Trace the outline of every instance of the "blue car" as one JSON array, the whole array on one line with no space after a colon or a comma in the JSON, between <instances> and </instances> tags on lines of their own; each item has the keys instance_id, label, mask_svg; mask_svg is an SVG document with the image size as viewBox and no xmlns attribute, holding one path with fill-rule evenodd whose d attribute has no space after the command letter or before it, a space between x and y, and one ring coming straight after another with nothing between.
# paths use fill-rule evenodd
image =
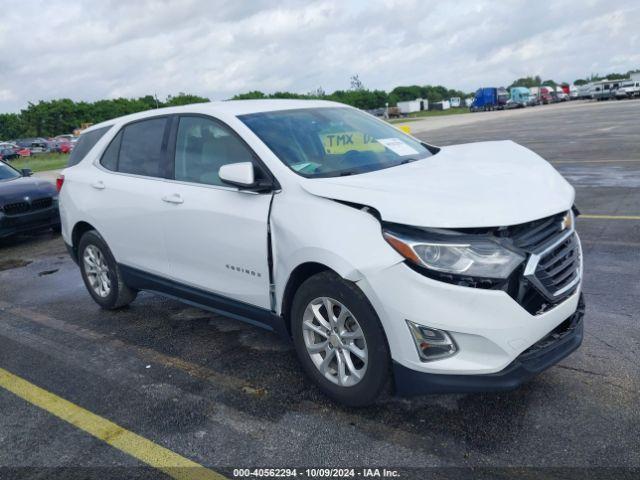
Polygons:
<instances>
[{"instance_id":1,"label":"blue car","mask_svg":"<svg viewBox=\"0 0 640 480\"><path fill-rule=\"evenodd\" d=\"M8 147L2 146L0 146L0 160L11 160L15 159L19 157L19 154L13 149Z\"/></svg>"},{"instance_id":2,"label":"blue car","mask_svg":"<svg viewBox=\"0 0 640 480\"><path fill-rule=\"evenodd\" d=\"M8 237L16 234L47 229L60 230L60 220L58 208L58 194L54 185L48 182L31 177L32 173L29 169L18 170L0 160L0 238Z\"/></svg>"}]
</instances>

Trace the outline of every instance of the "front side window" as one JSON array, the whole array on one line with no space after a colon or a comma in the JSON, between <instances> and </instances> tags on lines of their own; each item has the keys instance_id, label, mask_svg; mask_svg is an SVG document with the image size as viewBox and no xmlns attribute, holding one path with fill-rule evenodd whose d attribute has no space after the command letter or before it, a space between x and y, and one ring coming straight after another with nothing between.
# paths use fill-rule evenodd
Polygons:
<instances>
[{"instance_id":1,"label":"front side window","mask_svg":"<svg viewBox=\"0 0 640 480\"><path fill-rule=\"evenodd\" d=\"M287 166L300 175L307 177L327 177L357 174L392 167L431 156L432 154L425 146L392 126L352 108L336 107L312 108L250 114L239 117Z\"/></svg>"},{"instance_id":2,"label":"front side window","mask_svg":"<svg viewBox=\"0 0 640 480\"><path fill-rule=\"evenodd\" d=\"M163 162L166 151L165 132L168 120L165 116L136 122L128 125L123 128L118 160L118 172L154 177L162 177Z\"/></svg>"},{"instance_id":3,"label":"front side window","mask_svg":"<svg viewBox=\"0 0 640 480\"><path fill-rule=\"evenodd\" d=\"M77 165L89 152L95 145L112 126L107 126L98 129L92 130L81 135L70 155L67 167Z\"/></svg>"},{"instance_id":4,"label":"front side window","mask_svg":"<svg viewBox=\"0 0 640 480\"><path fill-rule=\"evenodd\" d=\"M212 185L226 185L219 179L218 172L221 166L232 163L250 162L254 159L251 152L238 137L225 126L208 118L196 116L185 116L180 118L177 133L175 154L174 179L182 181Z\"/></svg>"},{"instance_id":5,"label":"front side window","mask_svg":"<svg viewBox=\"0 0 640 480\"><path fill-rule=\"evenodd\" d=\"M20 173L12 167L0 161L0 181L12 180L21 177Z\"/></svg>"}]
</instances>

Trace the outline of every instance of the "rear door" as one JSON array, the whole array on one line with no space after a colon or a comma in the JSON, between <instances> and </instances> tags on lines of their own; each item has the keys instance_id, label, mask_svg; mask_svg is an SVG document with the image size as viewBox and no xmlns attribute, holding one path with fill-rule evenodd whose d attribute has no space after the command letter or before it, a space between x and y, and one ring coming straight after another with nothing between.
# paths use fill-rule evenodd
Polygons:
<instances>
[{"instance_id":1,"label":"rear door","mask_svg":"<svg viewBox=\"0 0 640 480\"><path fill-rule=\"evenodd\" d=\"M163 214L168 205L162 200L168 168L168 158L167 147L172 117L162 116L138 121L125 125L110 143L101 157L99 168L93 168L90 189L93 193L90 209L99 226L99 230L107 242L118 263L151 273L168 275L168 264L162 229Z\"/></svg>"},{"instance_id":2,"label":"rear door","mask_svg":"<svg viewBox=\"0 0 640 480\"><path fill-rule=\"evenodd\" d=\"M218 170L222 165L241 162L255 162L254 154L238 135L227 126L211 117L186 115L178 118L174 150L173 181L164 184L163 195L172 202L169 209L163 214L169 264L172 276L181 282L215 294L269 310L268 218L272 194L243 191L225 184L218 178Z\"/></svg>"}]
</instances>

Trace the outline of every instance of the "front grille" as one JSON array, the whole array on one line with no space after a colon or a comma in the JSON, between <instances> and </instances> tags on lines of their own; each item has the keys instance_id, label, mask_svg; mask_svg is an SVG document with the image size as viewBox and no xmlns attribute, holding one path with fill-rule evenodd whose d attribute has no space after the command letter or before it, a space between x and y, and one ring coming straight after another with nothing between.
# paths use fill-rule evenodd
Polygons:
<instances>
[{"instance_id":1,"label":"front grille","mask_svg":"<svg viewBox=\"0 0 640 480\"><path fill-rule=\"evenodd\" d=\"M566 288L574 282L578 276L580 264L580 256L578 244L575 233L572 233L567 239L563 241L557 246L541 257L535 271L535 276L544 288L546 294L550 294L551 299L557 296Z\"/></svg>"},{"instance_id":2,"label":"front grille","mask_svg":"<svg viewBox=\"0 0 640 480\"><path fill-rule=\"evenodd\" d=\"M529 252L539 251L556 239L558 235L563 233L562 226L562 222L567 212L564 212L559 214L510 228L508 236L511 237L515 246Z\"/></svg>"},{"instance_id":3,"label":"front grille","mask_svg":"<svg viewBox=\"0 0 640 480\"><path fill-rule=\"evenodd\" d=\"M579 241L572 224L567 225L565 221L566 211L543 219L509 228L514 245L529 254L522 281L515 297L526 310L533 314L540 314L556 305L573 293L578 288L581 263Z\"/></svg>"},{"instance_id":4,"label":"front grille","mask_svg":"<svg viewBox=\"0 0 640 480\"><path fill-rule=\"evenodd\" d=\"M42 198L30 201L24 201L7 204L2 209L7 216L18 215L26 213L45 209L52 207L53 201L51 197L46 198Z\"/></svg>"},{"instance_id":5,"label":"front grille","mask_svg":"<svg viewBox=\"0 0 640 480\"><path fill-rule=\"evenodd\" d=\"M523 271L515 272L512 277L518 277L509 283L508 293L530 313L536 315L543 313L561 302L576 291L579 284L581 263L579 241L572 225L567 225L565 218L568 212L564 212L528 223L500 229L499 236L510 238L515 247L527 253L528 257Z\"/></svg>"}]
</instances>

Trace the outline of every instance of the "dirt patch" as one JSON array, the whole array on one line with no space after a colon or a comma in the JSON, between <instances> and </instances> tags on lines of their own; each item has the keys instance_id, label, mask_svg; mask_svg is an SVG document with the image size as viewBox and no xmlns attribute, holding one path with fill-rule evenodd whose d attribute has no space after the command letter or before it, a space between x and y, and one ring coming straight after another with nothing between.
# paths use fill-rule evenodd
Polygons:
<instances>
[{"instance_id":1,"label":"dirt patch","mask_svg":"<svg viewBox=\"0 0 640 480\"><path fill-rule=\"evenodd\" d=\"M8 258L10 259L6 259L0 260L0 271L8 270L11 269L24 267L33 262L29 260L18 259L14 259Z\"/></svg>"},{"instance_id":2,"label":"dirt patch","mask_svg":"<svg viewBox=\"0 0 640 480\"><path fill-rule=\"evenodd\" d=\"M60 269L51 269L53 270L48 270L42 271L38 273L38 276L43 276L50 275L55 273Z\"/></svg>"}]
</instances>

